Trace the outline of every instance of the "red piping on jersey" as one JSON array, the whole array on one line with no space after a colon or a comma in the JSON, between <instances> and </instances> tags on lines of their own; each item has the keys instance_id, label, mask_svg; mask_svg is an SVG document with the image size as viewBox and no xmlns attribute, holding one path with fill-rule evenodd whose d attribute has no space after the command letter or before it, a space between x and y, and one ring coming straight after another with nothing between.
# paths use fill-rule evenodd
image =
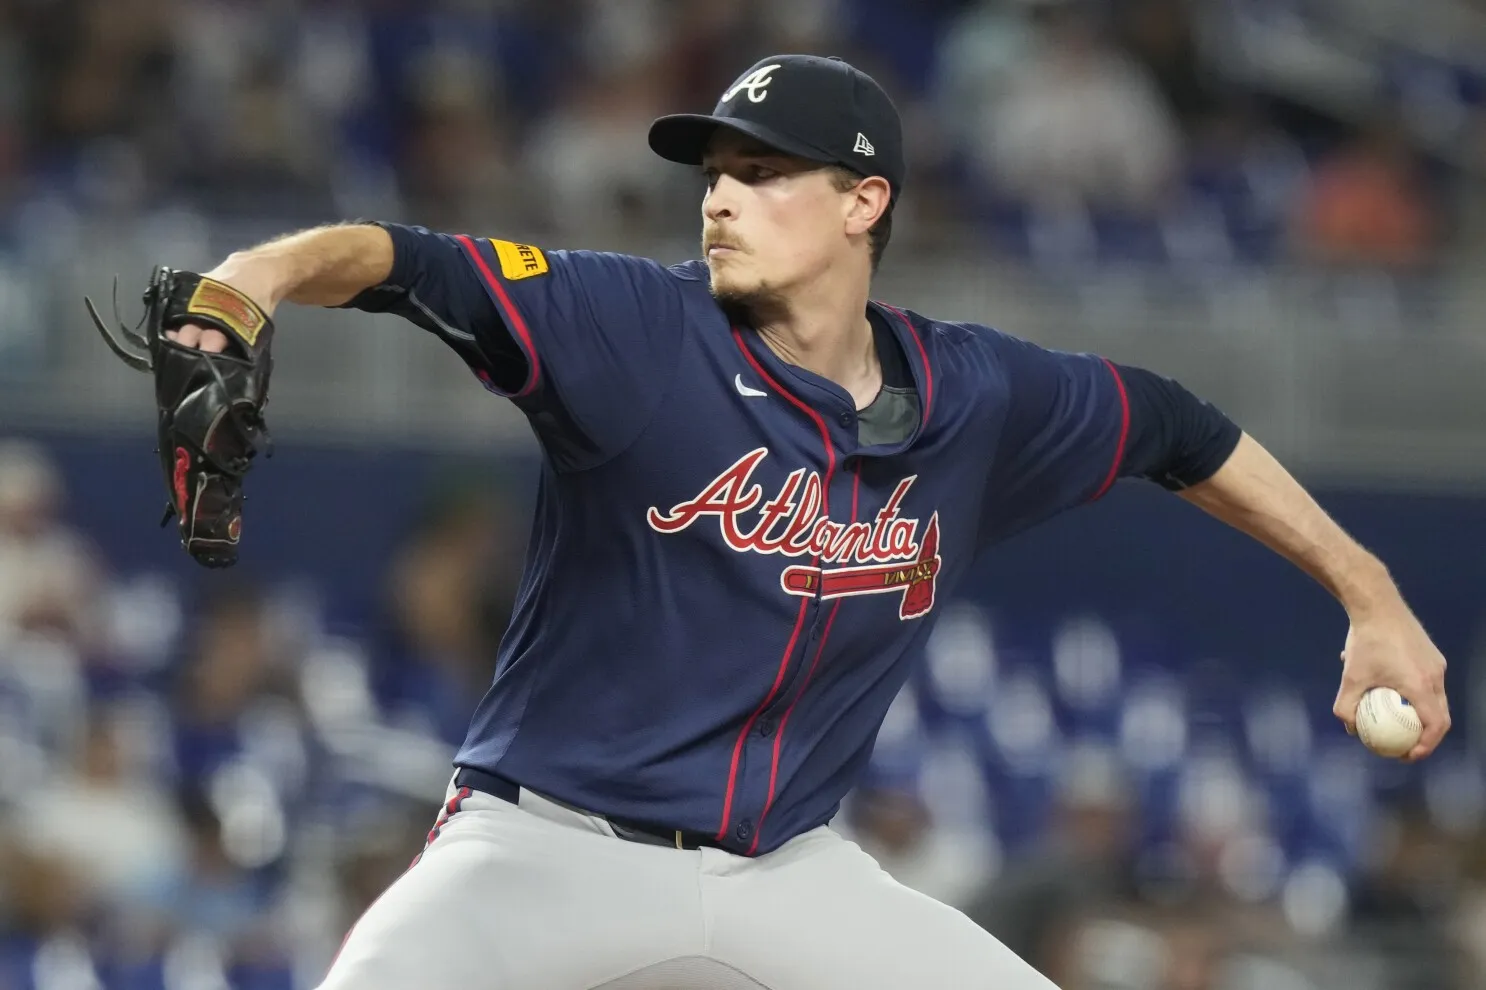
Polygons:
<instances>
[{"instance_id":1,"label":"red piping on jersey","mask_svg":"<svg viewBox=\"0 0 1486 990\"><path fill-rule=\"evenodd\" d=\"M1122 377L1114 364L1107 359L1102 359L1115 379L1121 404L1122 421L1114 459L1107 476L1101 486L1089 501L1095 501L1106 494L1118 478L1128 439L1130 424L1130 408L1128 396Z\"/></svg>"},{"instance_id":2,"label":"red piping on jersey","mask_svg":"<svg viewBox=\"0 0 1486 990\"><path fill-rule=\"evenodd\" d=\"M799 690L782 717L776 733L772 756L768 797L754 832L754 837L746 854L752 856L756 852L765 822L774 800L781 746L782 741L789 717L798 703L810 681L824 651L835 618L843 599L836 599L822 632L821 638L811 665Z\"/></svg>"},{"instance_id":3,"label":"red piping on jersey","mask_svg":"<svg viewBox=\"0 0 1486 990\"><path fill-rule=\"evenodd\" d=\"M853 497L851 515L851 522L855 522L857 518L860 481L860 459L854 467Z\"/></svg>"},{"instance_id":4,"label":"red piping on jersey","mask_svg":"<svg viewBox=\"0 0 1486 990\"><path fill-rule=\"evenodd\" d=\"M925 391L920 428L920 433L928 423L933 399L933 372L922 339L906 313L896 308L883 303L878 303L884 308L896 315L904 324L909 331L915 343L921 359L924 371Z\"/></svg>"},{"instance_id":5,"label":"red piping on jersey","mask_svg":"<svg viewBox=\"0 0 1486 990\"><path fill-rule=\"evenodd\" d=\"M795 625L781 660L774 683L766 696L745 722L736 739L729 770L726 796L723 809L721 826L715 838L720 841L727 833L741 752L748 734L758 718L773 700L781 687L794 649L803 628L808 606L811 599L802 597Z\"/></svg>"},{"instance_id":6,"label":"red piping on jersey","mask_svg":"<svg viewBox=\"0 0 1486 990\"><path fill-rule=\"evenodd\" d=\"M773 687L763 701L745 723L736 739L730 766L721 824L716 839L722 840L727 832L731 814L738 767L744 742L755 721L773 701L781 685L803 626L808 606L812 599L802 597L800 610L790 639L783 654ZM819 413L782 387L763 367L747 346L736 326L731 331L736 345L754 372L774 391L808 416L819 430L827 458L827 466L822 485L822 511L829 518L829 491L836 464L834 445L824 420ZM774 768L771 772L770 794L772 799L777 762L778 738L776 738ZM752 848L757 846L758 834L756 830Z\"/></svg>"},{"instance_id":7,"label":"red piping on jersey","mask_svg":"<svg viewBox=\"0 0 1486 990\"><path fill-rule=\"evenodd\" d=\"M746 345L738 329L734 326L732 333L736 344L753 370L765 381L767 385L814 421L819 431L827 456L827 468L823 483L823 509L825 515L829 516L828 494L835 467L835 457L834 446L824 419L812 408L780 385L763 367Z\"/></svg>"},{"instance_id":8,"label":"red piping on jersey","mask_svg":"<svg viewBox=\"0 0 1486 990\"><path fill-rule=\"evenodd\" d=\"M835 619L843 600L838 598L835 602L826 622L814 659L796 695L782 717L777 731L773 749L768 797L756 829L754 839L747 853L751 857L756 851L765 821L774 801L778 768L783 737L791 714L805 693L823 653ZM851 522L855 522L857 518L860 481L860 460L854 470Z\"/></svg>"},{"instance_id":9,"label":"red piping on jersey","mask_svg":"<svg viewBox=\"0 0 1486 990\"><path fill-rule=\"evenodd\" d=\"M529 372L526 381L518 392L512 393L513 398L523 397L530 394L536 389L540 375L539 358L528 326L504 287L494 275L476 246L473 239L467 235L457 235L456 239L462 244L483 278L494 294L498 303L506 314L511 330L515 333L529 360Z\"/></svg>"}]
</instances>

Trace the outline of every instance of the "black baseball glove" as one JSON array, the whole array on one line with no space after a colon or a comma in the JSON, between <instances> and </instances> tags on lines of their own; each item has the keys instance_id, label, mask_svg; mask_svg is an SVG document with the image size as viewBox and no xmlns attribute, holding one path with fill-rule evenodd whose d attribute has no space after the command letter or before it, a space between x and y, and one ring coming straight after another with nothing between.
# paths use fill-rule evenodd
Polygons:
<instances>
[{"instance_id":1,"label":"black baseball glove","mask_svg":"<svg viewBox=\"0 0 1486 990\"><path fill-rule=\"evenodd\" d=\"M271 450L271 442L263 416L272 365L269 351L274 323L256 303L230 285L192 273L157 266L144 295L145 315L133 331L120 323L117 337L104 323L90 299L84 298L89 314L110 347L128 366L154 375L158 418L158 448L170 498L161 525L178 515L183 549L205 567L226 567L236 563L243 501L242 480L261 445ZM230 342L223 353L209 353L168 340L164 333L188 323L221 330ZM116 281L113 307L118 320Z\"/></svg>"}]
</instances>

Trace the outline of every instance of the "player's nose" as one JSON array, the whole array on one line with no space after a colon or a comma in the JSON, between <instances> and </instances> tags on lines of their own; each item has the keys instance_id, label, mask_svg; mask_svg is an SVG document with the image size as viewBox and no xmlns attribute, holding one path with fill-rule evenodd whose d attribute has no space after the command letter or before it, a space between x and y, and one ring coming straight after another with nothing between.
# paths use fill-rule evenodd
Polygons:
<instances>
[{"instance_id":1,"label":"player's nose","mask_svg":"<svg viewBox=\"0 0 1486 990\"><path fill-rule=\"evenodd\" d=\"M742 185L724 174L719 177L703 199L703 214L706 219L713 222L736 217L738 208L737 191Z\"/></svg>"}]
</instances>

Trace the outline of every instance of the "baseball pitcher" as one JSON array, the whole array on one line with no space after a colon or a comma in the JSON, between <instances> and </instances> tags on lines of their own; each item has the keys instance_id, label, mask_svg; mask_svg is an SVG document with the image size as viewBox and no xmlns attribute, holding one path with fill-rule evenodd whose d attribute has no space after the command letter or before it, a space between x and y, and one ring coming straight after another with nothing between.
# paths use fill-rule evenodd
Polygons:
<instances>
[{"instance_id":1,"label":"baseball pitcher","mask_svg":"<svg viewBox=\"0 0 1486 990\"><path fill-rule=\"evenodd\" d=\"M424 852L353 927L323 984L324 990L768 988L775 990L1037 990L1051 984L960 913L897 884L829 824L868 759L876 732L944 604L979 554L1006 537L1105 494L1120 477L1148 478L1270 546L1332 591L1351 619L1335 713L1349 728L1364 689L1387 684L1415 702L1426 730L1410 759L1429 755L1449 727L1442 658L1379 562L1345 535L1266 451L1217 410L1161 376L1092 356L1052 352L985 326L944 322L873 300L869 289L905 182L902 128L892 101L870 77L841 60L784 54L750 67L721 97L714 114L661 117L648 137L658 155L702 170L702 259L670 267L637 257L542 247L386 223L356 223L304 231L231 256L206 275L157 270L143 332L112 346L155 376L163 467L185 549L207 564L231 564L241 536L241 479L263 444L273 310L283 302L396 313L453 347L486 388L525 412L544 454L524 581L491 687L479 705Z\"/></svg>"}]
</instances>

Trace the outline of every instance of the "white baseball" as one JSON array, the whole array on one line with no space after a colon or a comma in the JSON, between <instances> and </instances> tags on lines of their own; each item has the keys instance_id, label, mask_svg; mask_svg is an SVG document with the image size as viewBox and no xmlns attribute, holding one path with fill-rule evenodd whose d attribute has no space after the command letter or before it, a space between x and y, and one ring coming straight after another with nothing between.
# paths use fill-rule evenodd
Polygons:
<instances>
[{"instance_id":1,"label":"white baseball","mask_svg":"<svg viewBox=\"0 0 1486 990\"><path fill-rule=\"evenodd\" d=\"M1394 688L1378 687L1367 691L1359 702L1355 721L1358 737L1370 750L1380 756L1398 759L1410 752L1420 739L1423 727L1417 712Z\"/></svg>"}]
</instances>

